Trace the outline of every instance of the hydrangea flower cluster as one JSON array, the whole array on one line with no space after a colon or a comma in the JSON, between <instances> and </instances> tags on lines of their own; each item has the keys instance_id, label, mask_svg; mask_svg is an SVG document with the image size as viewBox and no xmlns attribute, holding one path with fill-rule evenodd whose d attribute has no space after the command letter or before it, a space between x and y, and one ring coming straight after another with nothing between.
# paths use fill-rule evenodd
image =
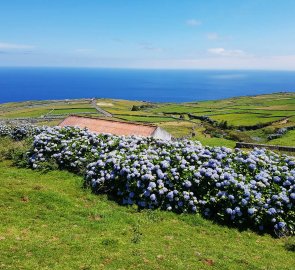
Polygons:
<instances>
[{"instance_id":1,"label":"hydrangea flower cluster","mask_svg":"<svg viewBox=\"0 0 295 270\"><path fill-rule=\"evenodd\" d=\"M15 125L17 126L12 125L0 124L0 137L3 136L8 136L15 140L21 140L34 134L41 131L43 129L36 126L27 124L28 125L22 124L24 125Z\"/></svg>"},{"instance_id":2,"label":"hydrangea flower cluster","mask_svg":"<svg viewBox=\"0 0 295 270\"><path fill-rule=\"evenodd\" d=\"M281 234L286 233L294 234L295 224L295 159L286 155L280 155L264 149L255 149L249 153L238 149L233 150L223 147L204 147L198 142L186 140L168 142L151 138L117 136L106 134L98 135L78 128L70 127L62 128L58 127L50 128L46 127L36 132L32 149L29 155L29 162L33 168L42 167L42 163L54 160L60 167L72 171L85 173L85 183L98 193L107 193L112 195L121 203L127 205L136 204L139 208L160 209L182 213L199 213L208 218L230 225Z\"/></svg>"},{"instance_id":3,"label":"hydrangea flower cluster","mask_svg":"<svg viewBox=\"0 0 295 270\"><path fill-rule=\"evenodd\" d=\"M9 125L1 124L0 127L0 137L3 136L10 136L10 135L12 131L12 127Z\"/></svg>"}]
</instances>

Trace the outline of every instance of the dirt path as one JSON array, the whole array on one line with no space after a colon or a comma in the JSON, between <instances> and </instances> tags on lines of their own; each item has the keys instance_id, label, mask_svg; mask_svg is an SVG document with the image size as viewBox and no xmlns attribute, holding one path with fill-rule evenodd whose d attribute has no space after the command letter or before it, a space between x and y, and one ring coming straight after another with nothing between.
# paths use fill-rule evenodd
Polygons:
<instances>
[{"instance_id":1,"label":"dirt path","mask_svg":"<svg viewBox=\"0 0 295 270\"><path fill-rule=\"evenodd\" d=\"M105 116L108 117L113 117L112 114L111 114L108 112L102 109L96 104L96 100L94 98L91 103L94 108L99 112Z\"/></svg>"}]
</instances>

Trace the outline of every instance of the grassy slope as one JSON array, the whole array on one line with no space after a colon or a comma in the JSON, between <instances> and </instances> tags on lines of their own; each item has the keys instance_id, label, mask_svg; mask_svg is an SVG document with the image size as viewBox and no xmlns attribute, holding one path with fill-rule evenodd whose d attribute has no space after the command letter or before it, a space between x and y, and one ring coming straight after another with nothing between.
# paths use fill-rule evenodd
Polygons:
<instances>
[{"instance_id":1,"label":"grassy slope","mask_svg":"<svg viewBox=\"0 0 295 270\"><path fill-rule=\"evenodd\" d=\"M77 114L86 112L95 114L99 115L96 110L88 101L78 100L72 100L70 101L42 101L44 102L36 101L26 102L12 103L0 104L0 118L10 118L31 117L40 117L47 114Z\"/></svg>"},{"instance_id":2,"label":"grassy slope","mask_svg":"<svg viewBox=\"0 0 295 270\"><path fill-rule=\"evenodd\" d=\"M116 117L123 119L123 120L127 120L137 122L153 123L164 122L169 122L174 121L176 120L170 117L159 117L151 116L147 117L143 116L125 116L119 115Z\"/></svg>"},{"instance_id":3,"label":"grassy slope","mask_svg":"<svg viewBox=\"0 0 295 270\"><path fill-rule=\"evenodd\" d=\"M195 215L179 215L171 213L157 211L151 212L138 212L133 208L122 207L110 201L104 196L97 196L81 188L82 182L81 178L66 172L54 171L47 174L43 174L26 169L19 169L12 167L9 162L1 162L0 170L0 269L181 269L292 269L295 263L294 253L286 251L283 246L285 239L274 239L267 235L260 236L252 232L240 232L236 230L214 224Z\"/></svg>"},{"instance_id":4,"label":"grassy slope","mask_svg":"<svg viewBox=\"0 0 295 270\"><path fill-rule=\"evenodd\" d=\"M268 122L280 120L283 117L270 117L256 114L246 113L239 113L237 114L233 114L215 115L211 117L211 118L220 122L222 121L226 121L232 125L236 126L243 125L247 126L254 125L258 123L268 123Z\"/></svg>"},{"instance_id":5,"label":"grassy slope","mask_svg":"<svg viewBox=\"0 0 295 270\"><path fill-rule=\"evenodd\" d=\"M281 138L275 139L268 142L268 144L278 145L295 146L295 130L291 130L293 131L290 131Z\"/></svg>"}]
</instances>

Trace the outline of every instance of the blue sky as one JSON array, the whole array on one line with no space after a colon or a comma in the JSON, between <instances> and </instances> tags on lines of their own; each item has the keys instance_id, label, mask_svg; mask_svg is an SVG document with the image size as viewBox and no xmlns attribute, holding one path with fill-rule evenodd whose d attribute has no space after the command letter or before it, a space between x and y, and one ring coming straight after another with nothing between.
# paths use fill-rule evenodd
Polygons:
<instances>
[{"instance_id":1,"label":"blue sky","mask_svg":"<svg viewBox=\"0 0 295 270\"><path fill-rule=\"evenodd\" d=\"M0 66L60 66L85 67L166 68L231 69L272 69L295 70L295 0L289 0L175 0L1 0L0 5Z\"/></svg>"}]
</instances>

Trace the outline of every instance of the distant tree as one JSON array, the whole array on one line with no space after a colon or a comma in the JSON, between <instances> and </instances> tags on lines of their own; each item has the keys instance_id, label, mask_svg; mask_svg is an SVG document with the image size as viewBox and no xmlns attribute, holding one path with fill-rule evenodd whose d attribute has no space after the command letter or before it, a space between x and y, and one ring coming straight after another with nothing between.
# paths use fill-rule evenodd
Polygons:
<instances>
[{"instance_id":1,"label":"distant tree","mask_svg":"<svg viewBox=\"0 0 295 270\"><path fill-rule=\"evenodd\" d=\"M134 105L133 106L131 110L132 111L139 111L140 110L140 106Z\"/></svg>"}]
</instances>

